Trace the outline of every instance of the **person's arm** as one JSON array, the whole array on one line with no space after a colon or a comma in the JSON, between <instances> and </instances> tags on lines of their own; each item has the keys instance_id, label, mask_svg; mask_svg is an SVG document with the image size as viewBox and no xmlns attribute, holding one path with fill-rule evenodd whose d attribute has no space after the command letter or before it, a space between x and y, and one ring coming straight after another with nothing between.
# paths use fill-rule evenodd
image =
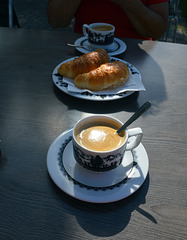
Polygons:
<instances>
[{"instance_id":1,"label":"person's arm","mask_svg":"<svg viewBox=\"0 0 187 240\"><path fill-rule=\"evenodd\" d=\"M78 8L81 1L82 0L48 0L47 8L47 12L48 20L50 25L55 28L58 27L65 27L70 23L74 16Z\"/></svg>"},{"instance_id":2,"label":"person's arm","mask_svg":"<svg viewBox=\"0 0 187 240\"><path fill-rule=\"evenodd\" d=\"M119 5L124 11L125 12L132 23L137 32L143 37L147 38L158 39L163 35L167 28L168 22L168 2L146 6L139 0L110 0L113 2Z\"/></svg>"}]
</instances>

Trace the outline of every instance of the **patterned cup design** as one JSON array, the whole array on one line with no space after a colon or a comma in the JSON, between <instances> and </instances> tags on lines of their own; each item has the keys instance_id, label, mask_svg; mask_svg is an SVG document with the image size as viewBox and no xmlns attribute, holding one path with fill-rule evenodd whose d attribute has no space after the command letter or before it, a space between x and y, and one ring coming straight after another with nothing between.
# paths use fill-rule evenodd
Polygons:
<instances>
[{"instance_id":1,"label":"patterned cup design","mask_svg":"<svg viewBox=\"0 0 187 240\"><path fill-rule=\"evenodd\" d=\"M105 34L93 32L92 30L88 30L88 39L89 43L94 44L101 45L105 45L112 44L114 40L114 33Z\"/></svg>"},{"instance_id":2,"label":"patterned cup design","mask_svg":"<svg viewBox=\"0 0 187 240\"><path fill-rule=\"evenodd\" d=\"M74 153L74 157L79 164L84 167L90 170L98 172L102 172L111 170L115 168L121 164L125 150L123 149L115 155L108 155L104 157L103 158L99 155L94 156L94 155L87 154L80 150L80 148L76 146L76 144L75 143L73 149Z\"/></svg>"},{"instance_id":3,"label":"patterned cup design","mask_svg":"<svg viewBox=\"0 0 187 240\"><path fill-rule=\"evenodd\" d=\"M115 31L115 27L113 25L105 23L94 23L89 25L85 24L83 26L83 33L87 38L88 36L88 41L90 44L97 45L109 45L113 43L114 39ZM109 30L105 31L97 30L93 29L93 27L97 27L98 26L109 26L112 28Z\"/></svg>"}]
</instances>

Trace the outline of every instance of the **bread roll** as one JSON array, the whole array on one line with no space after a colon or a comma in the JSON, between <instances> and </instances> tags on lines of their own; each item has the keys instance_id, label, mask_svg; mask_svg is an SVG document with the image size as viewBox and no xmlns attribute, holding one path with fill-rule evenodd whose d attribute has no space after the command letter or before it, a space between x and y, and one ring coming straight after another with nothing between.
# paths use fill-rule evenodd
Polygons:
<instances>
[{"instance_id":1,"label":"bread roll","mask_svg":"<svg viewBox=\"0 0 187 240\"><path fill-rule=\"evenodd\" d=\"M84 89L88 89L94 91L98 91L106 89L113 88L120 86L126 83L129 77L129 70L126 64L122 62L116 61L115 62L103 64L98 68L87 73L81 74L78 75L74 80L74 84L79 88Z\"/></svg>"},{"instance_id":2,"label":"bread roll","mask_svg":"<svg viewBox=\"0 0 187 240\"><path fill-rule=\"evenodd\" d=\"M58 73L63 76L66 77L74 79L76 76L80 74L89 72L94 69L98 68L101 64L109 62L109 56L107 52L103 49L97 49L96 51L90 52L79 57L71 61L61 64L61 65L58 69Z\"/></svg>"}]
</instances>

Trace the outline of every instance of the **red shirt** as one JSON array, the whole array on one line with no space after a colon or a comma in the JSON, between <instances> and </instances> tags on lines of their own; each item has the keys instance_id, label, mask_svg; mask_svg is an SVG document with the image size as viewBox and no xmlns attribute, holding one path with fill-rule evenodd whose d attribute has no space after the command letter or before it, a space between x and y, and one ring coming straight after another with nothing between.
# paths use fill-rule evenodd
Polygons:
<instances>
[{"instance_id":1,"label":"red shirt","mask_svg":"<svg viewBox=\"0 0 187 240\"><path fill-rule=\"evenodd\" d=\"M74 31L78 33L82 33L82 25L85 24L90 24L96 22L100 22L109 23L115 26L116 30L115 31L115 36L118 37L125 37L132 38L143 39L135 30L133 26L125 13L120 6L108 0L82 0L78 10L75 16L75 20ZM168 2L168 0L142 0L142 1L146 6L160 3L164 2Z\"/></svg>"}]
</instances>

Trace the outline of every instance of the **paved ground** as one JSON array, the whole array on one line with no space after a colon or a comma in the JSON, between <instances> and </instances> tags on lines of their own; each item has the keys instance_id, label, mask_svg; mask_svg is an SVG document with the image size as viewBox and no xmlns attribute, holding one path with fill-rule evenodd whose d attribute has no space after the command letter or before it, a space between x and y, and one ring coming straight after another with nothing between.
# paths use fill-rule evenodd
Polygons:
<instances>
[{"instance_id":1,"label":"paved ground","mask_svg":"<svg viewBox=\"0 0 187 240\"><path fill-rule=\"evenodd\" d=\"M21 28L34 29L54 30L49 26L47 19L46 10L47 0L14 0L14 5L19 24ZM179 20L176 34L176 38L175 42L178 43L187 44L187 24L183 17L182 18L182 13L179 8L178 15L178 20ZM168 42L172 42L173 40L173 27L174 23L172 25L169 32L169 36L167 40Z\"/></svg>"}]
</instances>

